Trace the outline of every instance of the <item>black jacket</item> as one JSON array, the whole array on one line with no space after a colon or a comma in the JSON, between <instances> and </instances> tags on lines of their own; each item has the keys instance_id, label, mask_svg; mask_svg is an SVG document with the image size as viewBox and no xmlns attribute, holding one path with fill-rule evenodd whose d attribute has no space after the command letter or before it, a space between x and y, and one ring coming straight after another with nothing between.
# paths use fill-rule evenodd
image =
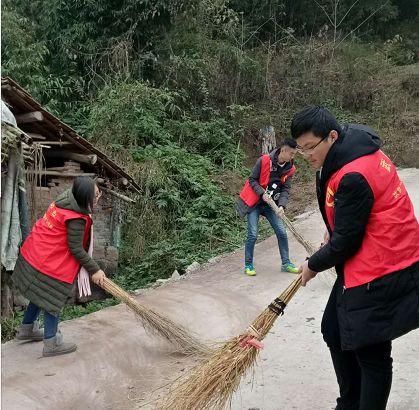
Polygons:
<instances>
[{"instance_id":1,"label":"black jacket","mask_svg":"<svg viewBox=\"0 0 419 410\"><path fill-rule=\"evenodd\" d=\"M293 165L293 161L288 162L281 168L277 163L277 159L280 149L276 149L269 153L272 165L267 189L273 191L273 195L272 196L277 205L285 208L288 203L292 182L292 176L289 176L283 185L281 182L281 176L289 172ZM259 180L261 171L262 157L260 157L253 168L249 180L250 185L257 195L261 196L265 193L265 189L259 184ZM239 198L236 205L236 209L239 215L243 217L250 212L254 208L249 206L240 198ZM255 206L263 201L261 199ZM278 187L273 188L274 184Z\"/></svg>"},{"instance_id":2,"label":"black jacket","mask_svg":"<svg viewBox=\"0 0 419 410\"><path fill-rule=\"evenodd\" d=\"M310 269L319 272L335 266L339 273L343 273L343 263L357 252L361 245L365 230L374 201L372 190L363 176L358 173L349 173L343 177L334 198L335 206L334 212L335 216L335 222L334 231L328 244L315 253L309 260ZM331 176L346 164L360 157L374 153L380 148L380 139L373 130L365 126L348 124L343 126L343 133L332 146L326 158L321 172L317 172L317 196L320 210L330 235L331 230L328 224L325 211L326 184Z\"/></svg>"},{"instance_id":3,"label":"black jacket","mask_svg":"<svg viewBox=\"0 0 419 410\"><path fill-rule=\"evenodd\" d=\"M334 229L328 244L311 256L308 262L310 269L319 272L335 266L338 277L330 296L322 321L322 333L327 344L332 347L340 347L345 350L353 350L363 346L391 340L419 327L419 262L408 268L390 274L366 284L348 289L343 286L343 277L344 263L357 252L362 243L366 227L374 201L373 193L368 183L360 173L352 172L342 178L334 198ZM331 148L326 158L322 169L317 176L317 193L320 209L328 231L332 233L325 214L326 183L332 175L346 164L362 156L368 155L378 150L380 146L380 139L372 129L363 125L345 124L341 135Z\"/></svg>"}]
</instances>

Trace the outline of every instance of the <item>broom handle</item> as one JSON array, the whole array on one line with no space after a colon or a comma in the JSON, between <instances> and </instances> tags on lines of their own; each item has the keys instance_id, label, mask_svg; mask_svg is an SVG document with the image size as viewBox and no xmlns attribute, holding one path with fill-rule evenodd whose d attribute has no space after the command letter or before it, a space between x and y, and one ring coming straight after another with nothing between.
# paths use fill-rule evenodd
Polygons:
<instances>
[{"instance_id":1,"label":"broom handle","mask_svg":"<svg viewBox=\"0 0 419 410\"><path fill-rule=\"evenodd\" d=\"M104 290L123 302L129 307L135 311L135 308L142 308L140 304L134 299L124 290L107 277L105 277L103 285L101 286Z\"/></svg>"},{"instance_id":2,"label":"broom handle","mask_svg":"<svg viewBox=\"0 0 419 410\"><path fill-rule=\"evenodd\" d=\"M267 203L278 217L282 220L287 227L293 234L297 240L306 250L310 256L316 252L316 250L310 243L306 241L300 233L293 225L286 215L282 212L270 196ZM273 303L277 302L279 303L283 302L286 306L288 303L298 290L301 286L302 279L300 274L281 294Z\"/></svg>"},{"instance_id":3,"label":"broom handle","mask_svg":"<svg viewBox=\"0 0 419 410\"><path fill-rule=\"evenodd\" d=\"M267 202L267 203L275 213L284 223L287 227L293 234L301 245L303 245L303 246L309 254L310 255L314 254L316 251L314 247L304 239L300 233L299 233L285 214L281 212L279 208L271 197L270 196Z\"/></svg>"},{"instance_id":4,"label":"broom handle","mask_svg":"<svg viewBox=\"0 0 419 410\"><path fill-rule=\"evenodd\" d=\"M286 215L279 210L279 208L271 197L269 197L268 204L279 218L283 221L289 230L291 231L298 241L306 250L310 256L314 254L317 250L308 242L306 241L300 233L293 225ZM336 273L330 269L329 269L324 272L328 272L335 277Z\"/></svg>"}]
</instances>

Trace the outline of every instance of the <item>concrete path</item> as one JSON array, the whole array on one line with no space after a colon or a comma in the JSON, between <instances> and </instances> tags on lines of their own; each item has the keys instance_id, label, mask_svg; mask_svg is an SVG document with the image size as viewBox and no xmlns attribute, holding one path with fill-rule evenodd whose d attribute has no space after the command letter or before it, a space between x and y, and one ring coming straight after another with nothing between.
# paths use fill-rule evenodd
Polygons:
<instances>
[{"instance_id":1,"label":"concrete path","mask_svg":"<svg viewBox=\"0 0 419 410\"><path fill-rule=\"evenodd\" d=\"M55 358L41 358L42 343L25 343L12 341L2 345L2 410L58 409L62 410L117 409L154 409L153 401L164 393L170 384L193 364L193 360L175 353L170 345L153 336L147 335L133 313L121 304L84 317L62 323L61 328L65 338L78 343L77 353ZM320 320L331 287L328 278L316 278L305 288L300 290L287 308L284 316L278 319L261 352L254 373L242 381L240 389L234 397L231 406L232 410L325 410L334 408L337 386L329 355L320 333ZM243 249L228 255L197 273L155 289L146 290L138 299L194 331L205 340L221 341L239 333L296 277L292 274L280 273L280 262L275 238L271 237L256 246L255 261L258 276L250 278L243 275ZM419 410L419 330L393 342L394 377L388 410ZM318 212L310 211L295 224L312 244L320 244L324 227ZM399 173L406 183L419 215L419 170L403 170ZM290 236L291 257L298 264L307 256L302 247Z\"/></svg>"}]
</instances>

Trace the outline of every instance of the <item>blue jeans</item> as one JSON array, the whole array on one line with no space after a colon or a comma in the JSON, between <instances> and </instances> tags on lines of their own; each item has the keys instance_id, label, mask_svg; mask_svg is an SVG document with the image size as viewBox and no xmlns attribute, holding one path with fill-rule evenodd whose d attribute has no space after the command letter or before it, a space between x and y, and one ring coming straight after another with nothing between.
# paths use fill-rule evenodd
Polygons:
<instances>
[{"instance_id":1,"label":"blue jeans","mask_svg":"<svg viewBox=\"0 0 419 410\"><path fill-rule=\"evenodd\" d=\"M48 339L53 337L57 334L59 319L59 314L55 315L51 314L44 310L44 339ZM25 312L22 324L33 324L40 314L41 308L34 304L35 303L30 302Z\"/></svg>"},{"instance_id":2,"label":"blue jeans","mask_svg":"<svg viewBox=\"0 0 419 410\"><path fill-rule=\"evenodd\" d=\"M279 250L283 265L290 263L288 241L286 230L283 223L269 206L263 203L260 203L254 207L247 217L247 237L245 245L245 264L253 264L254 247L257 239L258 231L259 219L261 215L265 216L268 221L274 230L277 238Z\"/></svg>"}]
</instances>

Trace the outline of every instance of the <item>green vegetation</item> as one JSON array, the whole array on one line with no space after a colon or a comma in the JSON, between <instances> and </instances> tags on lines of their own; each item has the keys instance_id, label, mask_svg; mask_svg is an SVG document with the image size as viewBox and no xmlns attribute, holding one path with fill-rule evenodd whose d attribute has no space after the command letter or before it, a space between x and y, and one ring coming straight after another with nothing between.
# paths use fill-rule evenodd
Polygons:
<instances>
[{"instance_id":1,"label":"green vegetation","mask_svg":"<svg viewBox=\"0 0 419 410\"><path fill-rule=\"evenodd\" d=\"M124 166L142 186L138 204L126 214L120 271L117 280L127 288L135 288L169 275L176 269L182 273L192 261L201 261L243 245L246 224L235 216L234 200L256 156L255 134L262 125L273 124L279 137L287 136L291 114L306 104L324 104L333 110L342 121L359 121L375 127L386 141L386 149L400 166L417 166L419 155L415 137L419 130L419 31L418 2L413 0L325 1L302 0L244 1L211 0L125 1L4 0L2 20L3 75L10 75L43 103ZM299 173L296 179L300 183L311 173L299 159Z\"/></svg>"}]
</instances>

